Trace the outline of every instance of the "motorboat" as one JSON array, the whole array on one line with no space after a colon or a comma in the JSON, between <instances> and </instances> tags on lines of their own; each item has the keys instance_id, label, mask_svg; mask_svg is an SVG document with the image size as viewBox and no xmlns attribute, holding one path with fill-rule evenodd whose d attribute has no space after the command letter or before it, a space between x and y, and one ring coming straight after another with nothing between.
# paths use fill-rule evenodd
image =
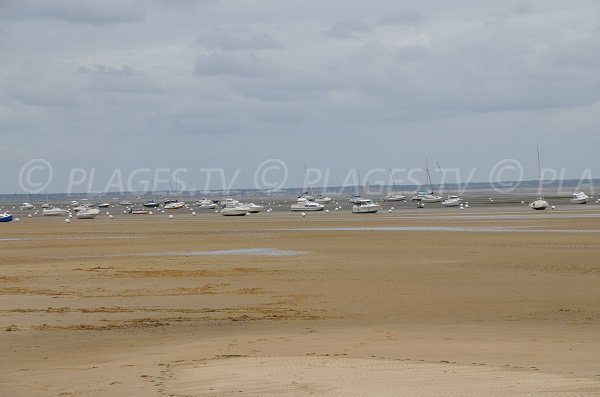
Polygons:
<instances>
[{"instance_id":1,"label":"motorboat","mask_svg":"<svg viewBox=\"0 0 600 397\"><path fill-rule=\"evenodd\" d=\"M46 208L50 208L50 204L48 203L43 203L41 206L42 209Z\"/></svg>"},{"instance_id":2,"label":"motorboat","mask_svg":"<svg viewBox=\"0 0 600 397\"><path fill-rule=\"evenodd\" d=\"M577 193L573 193L571 198L570 201L571 203L576 204L586 204L589 197L583 192L575 192Z\"/></svg>"},{"instance_id":3,"label":"motorboat","mask_svg":"<svg viewBox=\"0 0 600 397\"><path fill-rule=\"evenodd\" d=\"M172 199L168 198L164 200L163 203L165 205L176 202L178 202L178 200L176 199Z\"/></svg>"},{"instance_id":4,"label":"motorboat","mask_svg":"<svg viewBox=\"0 0 600 397\"><path fill-rule=\"evenodd\" d=\"M534 209L535 210L544 210L548 208L549 206L548 202L543 199L541 197L537 199L529 204L530 208Z\"/></svg>"},{"instance_id":5,"label":"motorboat","mask_svg":"<svg viewBox=\"0 0 600 397\"><path fill-rule=\"evenodd\" d=\"M14 219L13 218L12 214L5 213L1 213L3 214L0 214L0 222L10 222Z\"/></svg>"},{"instance_id":6,"label":"motorboat","mask_svg":"<svg viewBox=\"0 0 600 397\"><path fill-rule=\"evenodd\" d=\"M20 210L33 210L35 208L34 205L28 202L21 203Z\"/></svg>"},{"instance_id":7,"label":"motorboat","mask_svg":"<svg viewBox=\"0 0 600 397\"><path fill-rule=\"evenodd\" d=\"M395 193L389 192L383 199L383 201L389 202L393 202L404 201L406 198L406 196L399 193Z\"/></svg>"},{"instance_id":8,"label":"motorboat","mask_svg":"<svg viewBox=\"0 0 600 397\"><path fill-rule=\"evenodd\" d=\"M153 200L149 200L142 204L142 205L147 208L155 208L159 207L160 204L157 202Z\"/></svg>"},{"instance_id":9,"label":"motorboat","mask_svg":"<svg viewBox=\"0 0 600 397\"><path fill-rule=\"evenodd\" d=\"M127 207L132 205L133 204L129 201L125 200L123 201L122 202L121 200L120 205L123 206Z\"/></svg>"},{"instance_id":10,"label":"motorboat","mask_svg":"<svg viewBox=\"0 0 600 397\"><path fill-rule=\"evenodd\" d=\"M324 205L313 201L308 200L303 197L299 197L297 202L291 205L291 211L293 212L316 211L320 211L324 210Z\"/></svg>"},{"instance_id":11,"label":"motorboat","mask_svg":"<svg viewBox=\"0 0 600 397\"><path fill-rule=\"evenodd\" d=\"M320 195L315 198L315 202L323 204L327 204L332 202L332 200L331 198L327 196Z\"/></svg>"},{"instance_id":12,"label":"motorboat","mask_svg":"<svg viewBox=\"0 0 600 397\"><path fill-rule=\"evenodd\" d=\"M459 197L455 195L449 195L442 203L443 206L448 207L455 207L460 206L460 205L462 202L462 198Z\"/></svg>"},{"instance_id":13,"label":"motorboat","mask_svg":"<svg viewBox=\"0 0 600 397\"><path fill-rule=\"evenodd\" d=\"M62 209L58 207L54 207L47 209L43 209L42 214L42 215L47 216L64 216L68 215L69 211L65 209Z\"/></svg>"},{"instance_id":14,"label":"motorboat","mask_svg":"<svg viewBox=\"0 0 600 397\"><path fill-rule=\"evenodd\" d=\"M224 208L219 212L224 216L242 216L246 215L250 212L249 208L245 205L235 200L231 200L226 203Z\"/></svg>"},{"instance_id":15,"label":"motorboat","mask_svg":"<svg viewBox=\"0 0 600 397\"><path fill-rule=\"evenodd\" d=\"M149 210L141 209L130 209L129 212L129 214L137 215L141 215L150 214L150 212Z\"/></svg>"},{"instance_id":16,"label":"motorboat","mask_svg":"<svg viewBox=\"0 0 600 397\"><path fill-rule=\"evenodd\" d=\"M87 208L81 211L77 212L75 216L79 219L94 219L100 214L100 210L92 208L87 207Z\"/></svg>"},{"instance_id":17,"label":"motorboat","mask_svg":"<svg viewBox=\"0 0 600 397\"><path fill-rule=\"evenodd\" d=\"M360 199L352 208L352 213L377 213L380 208L379 204L374 203L371 199Z\"/></svg>"},{"instance_id":18,"label":"motorboat","mask_svg":"<svg viewBox=\"0 0 600 397\"><path fill-rule=\"evenodd\" d=\"M182 208L185 206L185 202L175 201L173 202L169 202L169 203L164 205L164 209L169 210L174 210Z\"/></svg>"},{"instance_id":19,"label":"motorboat","mask_svg":"<svg viewBox=\"0 0 600 397\"><path fill-rule=\"evenodd\" d=\"M204 209L215 209L217 205L216 203L209 199L205 199L199 200L195 203L199 208Z\"/></svg>"},{"instance_id":20,"label":"motorboat","mask_svg":"<svg viewBox=\"0 0 600 397\"><path fill-rule=\"evenodd\" d=\"M110 207L110 204L108 203L100 203L96 204L96 207L99 208L106 208Z\"/></svg>"},{"instance_id":21,"label":"motorboat","mask_svg":"<svg viewBox=\"0 0 600 397\"><path fill-rule=\"evenodd\" d=\"M247 203L243 205L248 208L248 212L253 213L258 213L263 211L264 209L264 207L256 204L254 203Z\"/></svg>"},{"instance_id":22,"label":"motorboat","mask_svg":"<svg viewBox=\"0 0 600 397\"><path fill-rule=\"evenodd\" d=\"M82 205L79 205L75 207L73 207L73 211L77 212L83 212L91 208L90 207L90 206L86 204Z\"/></svg>"},{"instance_id":23,"label":"motorboat","mask_svg":"<svg viewBox=\"0 0 600 397\"><path fill-rule=\"evenodd\" d=\"M352 197L348 199L348 202L354 204L358 204L362 198L358 195L352 195Z\"/></svg>"}]
</instances>

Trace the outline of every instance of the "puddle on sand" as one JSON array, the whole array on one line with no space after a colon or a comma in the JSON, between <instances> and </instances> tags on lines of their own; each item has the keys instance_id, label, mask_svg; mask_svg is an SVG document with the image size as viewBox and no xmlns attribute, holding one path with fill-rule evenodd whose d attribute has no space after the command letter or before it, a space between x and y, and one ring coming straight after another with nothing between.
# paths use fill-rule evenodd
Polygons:
<instances>
[{"instance_id":1,"label":"puddle on sand","mask_svg":"<svg viewBox=\"0 0 600 397\"><path fill-rule=\"evenodd\" d=\"M287 231L409 231L414 231L418 232L423 231L461 232L478 232L501 233L510 233L514 232L527 233L600 233L600 230L582 230L560 229L538 229L527 227L464 227L442 226L385 226L383 227L348 227L326 228L308 228L286 229L281 229Z\"/></svg>"},{"instance_id":2,"label":"puddle on sand","mask_svg":"<svg viewBox=\"0 0 600 397\"><path fill-rule=\"evenodd\" d=\"M284 250L272 248L249 248L247 249L234 249L226 250L204 251L178 251L168 252L148 253L143 256L224 256L228 255L243 256L269 256L278 257L303 255L305 253L301 251Z\"/></svg>"}]
</instances>

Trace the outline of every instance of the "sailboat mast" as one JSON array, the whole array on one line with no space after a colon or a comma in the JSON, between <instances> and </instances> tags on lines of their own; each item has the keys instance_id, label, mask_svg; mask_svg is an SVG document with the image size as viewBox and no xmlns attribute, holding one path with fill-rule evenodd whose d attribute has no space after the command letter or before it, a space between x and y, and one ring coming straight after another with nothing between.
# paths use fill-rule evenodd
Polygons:
<instances>
[{"instance_id":1,"label":"sailboat mast","mask_svg":"<svg viewBox=\"0 0 600 397\"><path fill-rule=\"evenodd\" d=\"M428 159L426 159L426 169L429 185L431 193L432 194L434 194L431 178L431 176L428 167Z\"/></svg>"},{"instance_id":2,"label":"sailboat mast","mask_svg":"<svg viewBox=\"0 0 600 397\"><path fill-rule=\"evenodd\" d=\"M439 162L436 162L436 165L441 174L444 185L445 188L448 189L447 182L445 178L444 172L443 171L440 166Z\"/></svg>"},{"instance_id":3,"label":"sailboat mast","mask_svg":"<svg viewBox=\"0 0 600 397\"><path fill-rule=\"evenodd\" d=\"M390 168L390 175L392 182L392 191L395 191L395 182L393 174L392 168Z\"/></svg>"},{"instance_id":4,"label":"sailboat mast","mask_svg":"<svg viewBox=\"0 0 600 397\"><path fill-rule=\"evenodd\" d=\"M539 149L539 145L540 144L536 145L537 149L538 170L538 197L542 198L542 190L541 171L541 165Z\"/></svg>"}]
</instances>

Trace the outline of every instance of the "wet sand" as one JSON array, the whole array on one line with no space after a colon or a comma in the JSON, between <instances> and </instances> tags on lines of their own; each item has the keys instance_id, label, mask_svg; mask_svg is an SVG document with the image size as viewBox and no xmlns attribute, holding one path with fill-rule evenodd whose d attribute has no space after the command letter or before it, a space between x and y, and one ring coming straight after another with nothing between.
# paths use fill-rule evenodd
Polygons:
<instances>
[{"instance_id":1,"label":"wet sand","mask_svg":"<svg viewBox=\"0 0 600 397\"><path fill-rule=\"evenodd\" d=\"M507 395L600 395L600 209L594 205L534 213L521 205L498 208L403 210L356 216L345 212L309 214L304 218L284 211L230 219L210 212L193 217L187 212L176 212L174 221L165 215L100 217L95 220L74 220L68 225L60 218L36 217L0 226L0 382L5 396L130 396L249 395Z\"/></svg>"}]
</instances>

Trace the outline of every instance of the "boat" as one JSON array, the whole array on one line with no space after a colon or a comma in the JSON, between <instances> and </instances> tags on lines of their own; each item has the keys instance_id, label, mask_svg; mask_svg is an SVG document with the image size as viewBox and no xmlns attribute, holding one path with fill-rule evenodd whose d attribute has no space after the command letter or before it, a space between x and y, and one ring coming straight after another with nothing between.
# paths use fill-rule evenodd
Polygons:
<instances>
[{"instance_id":1,"label":"boat","mask_svg":"<svg viewBox=\"0 0 600 397\"><path fill-rule=\"evenodd\" d=\"M129 212L129 214L138 215L150 214L150 212L149 210L141 209L130 209Z\"/></svg>"},{"instance_id":2,"label":"boat","mask_svg":"<svg viewBox=\"0 0 600 397\"><path fill-rule=\"evenodd\" d=\"M361 199L360 195L352 195L352 197L348 199L348 202L354 204L358 204L362 198Z\"/></svg>"},{"instance_id":3,"label":"boat","mask_svg":"<svg viewBox=\"0 0 600 397\"><path fill-rule=\"evenodd\" d=\"M43 203L41 206L42 209L46 208L50 208L50 204L48 203Z\"/></svg>"},{"instance_id":4,"label":"boat","mask_svg":"<svg viewBox=\"0 0 600 397\"><path fill-rule=\"evenodd\" d=\"M227 199L231 201L227 201L224 208L220 211L221 215L226 216L243 216L249 214L249 208L243 204L235 200Z\"/></svg>"},{"instance_id":5,"label":"boat","mask_svg":"<svg viewBox=\"0 0 600 397\"><path fill-rule=\"evenodd\" d=\"M460 205L462 202L462 198L459 197L455 195L449 195L442 203L443 206L448 207L455 207L460 206Z\"/></svg>"},{"instance_id":6,"label":"boat","mask_svg":"<svg viewBox=\"0 0 600 397\"><path fill-rule=\"evenodd\" d=\"M62 209L57 207L53 207L48 209L43 209L42 214L42 215L47 216L64 216L68 215L69 211L65 209Z\"/></svg>"},{"instance_id":7,"label":"boat","mask_svg":"<svg viewBox=\"0 0 600 397\"><path fill-rule=\"evenodd\" d=\"M256 204L254 203L247 203L243 205L248 208L248 212L253 213L258 213L263 211L264 209L264 207Z\"/></svg>"},{"instance_id":8,"label":"boat","mask_svg":"<svg viewBox=\"0 0 600 397\"><path fill-rule=\"evenodd\" d=\"M324 205L313 201L308 200L302 197L299 197L296 203L291 205L291 211L293 212L316 211L320 211L324 210Z\"/></svg>"},{"instance_id":9,"label":"boat","mask_svg":"<svg viewBox=\"0 0 600 397\"><path fill-rule=\"evenodd\" d=\"M195 203L199 208L204 209L215 209L217 206L217 204L211 200L206 198L205 199L199 200Z\"/></svg>"},{"instance_id":10,"label":"boat","mask_svg":"<svg viewBox=\"0 0 600 397\"><path fill-rule=\"evenodd\" d=\"M446 199L442 201L442 205L446 207L455 207L459 206L463 202L462 198L456 195L448 195ZM441 173L445 189L446 188L447 190L447 182L445 178L444 174L439 164L439 162L437 162L437 167L438 169Z\"/></svg>"},{"instance_id":11,"label":"boat","mask_svg":"<svg viewBox=\"0 0 600 397\"><path fill-rule=\"evenodd\" d=\"M172 201L167 204L164 205L164 209L169 210L173 210L182 208L185 206L185 202L176 201Z\"/></svg>"},{"instance_id":12,"label":"boat","mask_svg":"<svg viewBox=\"0 0 600 397\"><path fill-rule=\"evenodd\" d=\"M125 200L123 201L121 201L120 204L122 206L130 206L133 204L129 201Z\"/></svg>"},{"instance_id":13,"label":"boat","mask_svg":"<svg viewBox=\"0 0 600 397\"><path fill-rule=\"evenodd\" d=\"M107 208L111 205L108 203L99 203L95 205L97 206L95 207L100 208Z\"/></svg>"},{"instance_id":14,"label":"boat","mask_svg":"<svg viewBox=\"0 0 600 397\"><path fill-rule=\"evenodd\" d=\"M21 203L20 210L33 210L35 208L34 205L28 202Z\"/></svg>"},{"instance_id":15,"label":"boat","mask_svg":"<svg viewBox=\"0 0 600 397\"><path fill-rule=\"evenodd\" d=\"M82 205L79 205L75 207L73 207L73 211L77 212L83 212L91 208L90 207L90 206L86 204Z\"/></svg>"},{"instance_id":16,"label":"boat","mask_svg":"<svg viewBox=\"0 0 600 397\"><path fill-rule=\"evenodd\" d=\"M576 204L586 204L589 197L583 192L575 192L577 193L573 193L571 198L570 201L571 203Z\"/></svg>"},{"instance_id":17,"label":"boat","mask_svg":"<svg viewBox=\"0 0 600 397\"><path fill-rule=\"evenodd\" d=\"M538 169L538 179L539 183L538 190L538 195L537 199L529 204L530 208L537 210L546 210L549 206L548 202L544 199L542 195L541 172L541 166L539 150L539 144L537 147Z\"/></svg>"},{"instance_id":18,"label":"boat","mask_svg":"<svg viewBox=\"0 0 600 397\"><path fill-rule=\"evenodd\" d=\"M0 214L0 222L10 222L14 219L13 218L12 214L4 213L2 214Z\"/></svg>"},{"instance_id":19,"label":"boat","mask_svg":"<svg viewBox=\"0 0 600 397\"><path fill-rule=\"evenodd\" d=\"M149 200L142 204L142 205L147 208L156 208L160 206L161 205L157 202L153 200Z\"/></svg>"},{"instance_id":20,"label":"boat","mask_svg":"<svg viewBox=\"0 0 600 397\"><path fill-rule=\"evenodd\" d=\"M443 197L442 197L434 193L431 177L428 166L428 161L426 158L426 171L428 180L429 188L429 192L420 192L410 200L414 201L426 203L435 203L444 201Z\"/></svg>"},{"instance_id":21,"label":"boat","mask_svg":"<svg viewBox=\"0 0 600 397\"><path fill-rule=\"evenodd\" d=\"M352 213L356 213L358 214L365 213L377 213L380 208L380 206L372 201L371 199L360 199L352 208Z\"/></svg>"},{"instance_id":22,"label":"boat","mask_svg":"<svg viewBox=\"0 0 600 397\"><path fill-rule=\"evenodd\" d=\"M323 204L327 204L332 202L332 200L330 197L320 194L315 198L315 202Z\"/></svg>"},{"instance_id":23,"label":"boat","mask_svg":"<svg viewBox=\"0 0 600 397\"><path fill-rule=\"evenodd\" d=\"M391 191L388 192L386 196L383 200L384 201L390 202L405 201L406 197L406 196L396 192L394 192L395 188L395 182L392 169L390 167L390 176L392 183L392 187Z\"/></svg>"},{"instance_id":24,"label":"boat","mask_svg":"<svg viewBox=\"0 0 600 397\"><path fill-rule=\"evenodd\" d=\"M97 215L101 212L97 209L95 209L87 207L87 208L81 211L77 212L75 216L79 219L95 219Z\"/></svg>"}]
</instances>

